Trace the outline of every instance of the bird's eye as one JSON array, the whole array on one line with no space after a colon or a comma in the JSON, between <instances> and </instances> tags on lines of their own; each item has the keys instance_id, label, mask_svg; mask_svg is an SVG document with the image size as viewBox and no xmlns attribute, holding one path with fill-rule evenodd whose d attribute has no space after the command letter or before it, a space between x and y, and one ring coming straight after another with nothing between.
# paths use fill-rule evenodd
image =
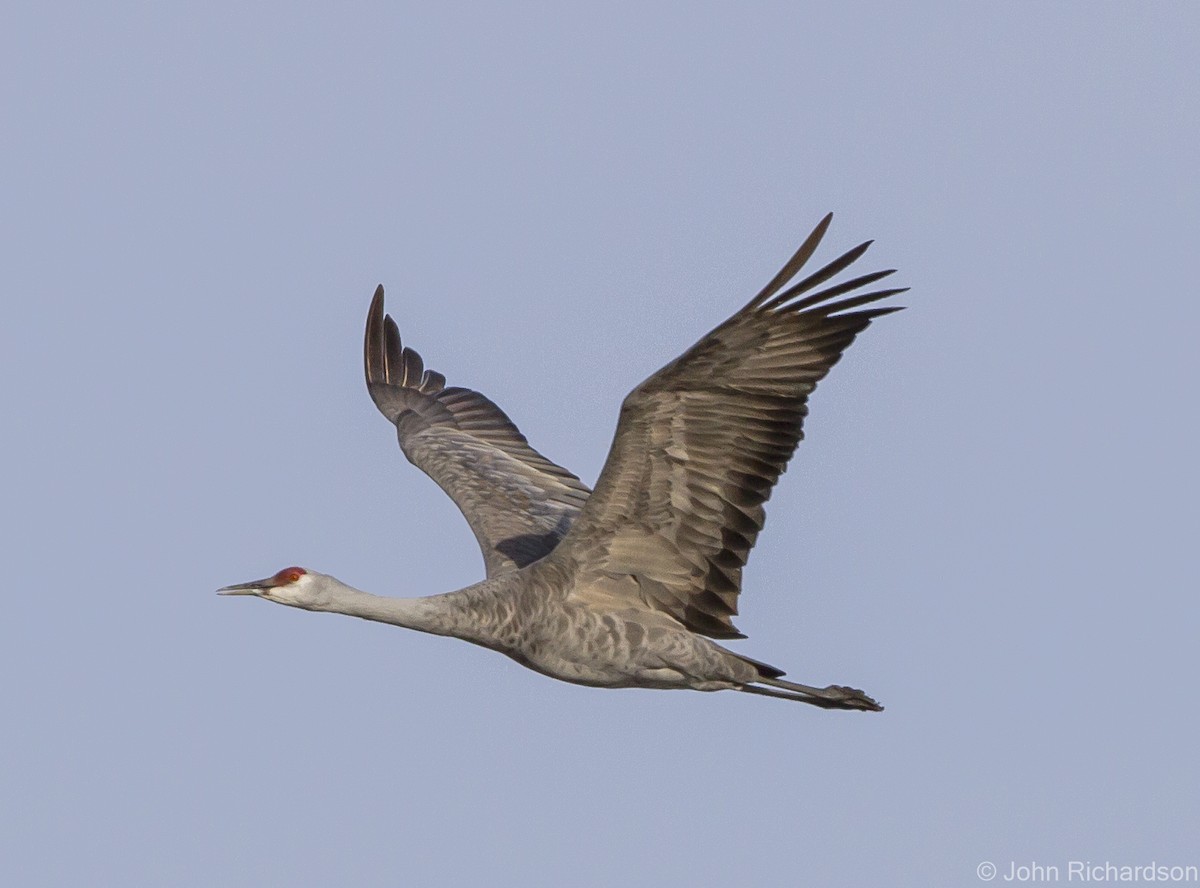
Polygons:
<instances>
[{"instance_id":1,"label":"bird's eye","mask_svg":"<svg viewBox=\"0 0 1200 888\"><path fill-rule=\"evenodd\" d=\"M303 568L297 567L288 567L278 572L273 579L280 585L290 584L299 580L306 572Z\"/></svg>"}]
</instances>

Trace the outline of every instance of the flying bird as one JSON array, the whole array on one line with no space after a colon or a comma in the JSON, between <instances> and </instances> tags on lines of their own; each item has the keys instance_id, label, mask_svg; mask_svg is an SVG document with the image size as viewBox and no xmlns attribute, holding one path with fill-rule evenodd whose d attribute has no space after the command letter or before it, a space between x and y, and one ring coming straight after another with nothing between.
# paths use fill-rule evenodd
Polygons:
<instances>
[{"instance_id":1,"label":"flying bird","mask_svg":"<svg viewBox=\"0 0 1200 888\"><path fill-rule=\"evenodd\" d=\"M872 305L907 288L857 292L894 272L883 270L817 289L863 256L869 240L788 287L814 253L831 222L831 213L820 222L778 274L744 307L630 392L623 402L613 443L594 490L534 449L501 408L473 389L447 386L445 376L427 368L416 351L402 344L396 322L384 313L384 288L377 288L367 316L364 356L367 387L378 409L395 426L403 454L437 483L461 509L482 550L487 578L458 591L421 598L384 597L359 591L324 573L288 566L267 579L226 586L220 594L252 596L312 611L334 612L465 640L497 651L544 675L588 686L739 691L803 702L828 709L881 710L882 706L858 689L840 686L817 687L786 681L782 670L728 649L713 639L744 638L734 625L745 562L764 524L764 505L802 437L808 396L869 322L900 307Z\"/></svg>"}]
</instances>

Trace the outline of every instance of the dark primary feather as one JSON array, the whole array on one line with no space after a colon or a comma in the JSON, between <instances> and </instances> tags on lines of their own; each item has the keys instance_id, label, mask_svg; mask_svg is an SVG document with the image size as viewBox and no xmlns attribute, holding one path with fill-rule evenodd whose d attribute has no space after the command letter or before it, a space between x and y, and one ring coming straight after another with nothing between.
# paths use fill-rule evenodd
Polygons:
<instances>
[{"instance_id":1,"label":"dark primary feather","mask_svg":"<svg viewBox=\"0 0 1200 888\"><path fill-rule=\"evenodd\" d=\"M744 308L632 391L624 401L612 448L593 493L552 557L578 569L576 589L600 588L630 597L630 604L668 613L696 632L717 638L742 637L733 624L744 566L764 522L764 504L802 437L807 397L870 320L899 309L892 307L852 310L903 291L899 289L878 290L838 301L841 296L893 273L883 270L804 296L856 261L870 244L862 244L780 293L815 251L831 219L827 215L776 277Z\"/></svg>"},{"instance_id":2,"label":"dark primary feather","mask_svg":"<svg viewBox=\"0 0 1200 888\"><path fill-rule=\"evenodd\" d=\"M501 409L480 393L461 387L445 387L445 377L425 367L417 352L402 345L396 323L384 314L383 286L376 290L368 315L363 359L369 392L381 412L396 425L400 446L408 459L427 474L451 497L468 521L480 545L489 576L522 567L545 556L559 543L590 493L589 489L576 476L537 453Z\"/></svg>"}]
</instances>

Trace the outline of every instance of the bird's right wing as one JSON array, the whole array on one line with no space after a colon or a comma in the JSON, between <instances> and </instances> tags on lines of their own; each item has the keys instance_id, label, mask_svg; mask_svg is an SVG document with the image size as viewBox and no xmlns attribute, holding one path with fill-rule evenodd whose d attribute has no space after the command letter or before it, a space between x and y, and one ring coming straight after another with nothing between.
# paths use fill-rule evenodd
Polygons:
<instances>
[{"instance_id":1,"label":"bird's right wing","mask_svg":"<svg viewBox=\"0 0 1200 888\"><path fill-rule=\"evenodd\" d=\"M499 407L478 392L460 387L446 387L444 375L424 368L421 356L401 343L397 325L384 311L384 292L381 285L374 294L366 325L364 357L367 386L376 406L397 428L399 444L406 457L429 476L451 497L467 520L482 549L488 577L522 567L547 555L567 532L591 491L574 475L538 453Z\"/></svg>"}]
</instances>

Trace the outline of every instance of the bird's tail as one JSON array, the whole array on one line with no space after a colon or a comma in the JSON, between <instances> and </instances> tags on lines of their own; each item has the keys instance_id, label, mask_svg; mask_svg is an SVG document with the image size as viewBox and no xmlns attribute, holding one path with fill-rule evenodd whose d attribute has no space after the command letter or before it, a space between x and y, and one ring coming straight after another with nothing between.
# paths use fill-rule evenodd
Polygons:
<instances>
[{"instance_id":1,"label":"bird's tail","mask_svg":"<svg viewBox=\"0 0 1200 888\"><path fill-rule=\"evenodd\" d=\"M766 663L753 659L742 654L724 649L729 653L755 668L763 679L775 679L784 675L785 671Z\"/></svg>"}]
</instances>

